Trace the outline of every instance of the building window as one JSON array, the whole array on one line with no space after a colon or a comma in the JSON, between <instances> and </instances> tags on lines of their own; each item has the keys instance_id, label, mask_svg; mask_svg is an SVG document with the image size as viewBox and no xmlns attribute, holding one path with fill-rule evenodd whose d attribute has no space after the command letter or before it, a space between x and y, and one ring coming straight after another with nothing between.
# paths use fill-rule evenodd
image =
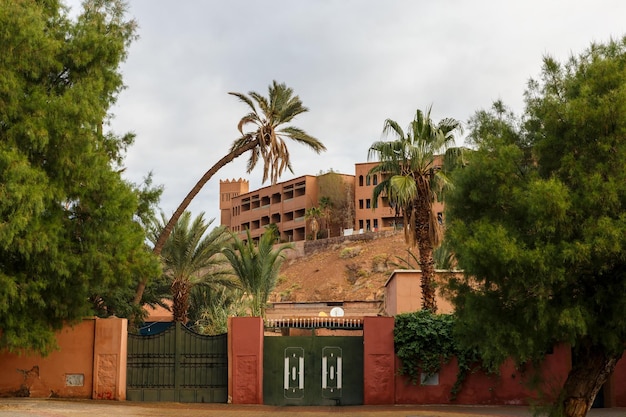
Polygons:
<instances>
[{"instance_id":1,"label":"building window","mask_svg":"<svg viewBox=\"0 0 626 417\"><path fill-rule=\"evenodd\" d=\"M364 202L361 198L359 201L359 209L363 209L364 207Z\"/></svg>"},{"instance_id":2,"label":"building window","mask_svg":"<svg viewBox=\"0 0 626 417\"><path fill-rule=\"evenodd\" d=\"M366 202L366 208L369 209L371 208L371 199L367 199Z\"/></svg>"},{"instance_id":3,"label":"building window","mask_svg":"<svg viewBox=\"0 0 626 417\"><path fill-rule=\"evenodd\" d=\"M363 220L359 220L359 229L361 229L362 231L363 227Z\"/></svg>"},{"instance_id":4,"label":"building window","mask_svg":"<svg viewBox=\"0 0 626 417\"><path fill-rule=\"evenodd\" d=\"M367 220L366 221L366 230L369 231L371 230L371 223L369 219Z\"/></svg>"},{"instance_id":5,"label":"building window","mask_svg":"<svg viewBox=\"0 0 626 417\"><path fill-rule=\"evenodd\" d=\"M372 185L370 184L371 178L368 174L366 177L366 185L368 186Z\"/></svg>"},{"instance_id":6,"label":"building window","mask_svg":"<svg viewBox=\"0 0 626 417\"><path fill-rule=\"evenodd\" d=\"M376 174L373 177L373 185L377 185L378 183L378 178Z\"/></svg>"},{"instance_id":7,"label":"building window","mask_svg":"<svg viewBox=\"0 0 626 417\"><path fill-rule=\"evenodd\" d=\"M377 230L379 226L378 225L378 219L374 219L373 222L374 231L375 230Z\"/></svg>"},{"instance_id":8,"label":"building window","mask_svg":"<svg viewBox=\"0 0 626 417\"><path fill-rule=\"evenodd\" d=\"M359 177L359 186L363 186L363 177L361 174Z\"/></svg>"}]
</instances>

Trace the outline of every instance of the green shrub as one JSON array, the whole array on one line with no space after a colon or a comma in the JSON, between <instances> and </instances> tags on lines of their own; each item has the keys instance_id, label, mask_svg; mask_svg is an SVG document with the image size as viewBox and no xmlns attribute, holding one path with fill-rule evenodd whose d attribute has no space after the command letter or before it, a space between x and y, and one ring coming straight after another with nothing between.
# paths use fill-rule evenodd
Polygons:
<instances>
[{"instance_id":1,"label":"green shrub","mask_svg":"<svg viewBox=\"0 0 626 417\"><path fill-rule=\"evenodd\" d=\"M442 365L449 362L453 357L457 358L459 370L457 375L457 379L451 390L453 400L460 390L463 382L468 373L480 367L480 357L477 350L472 348L466 348L460 344L454 336L455 316L451 314L434 314L427 310L398 315L395 319L394 341L396 353L401 361L399 374L407 376L413 384L421 383L421 377L422 373L429 377L439 372Z\"/></svg>"},{"instance_id":2,"label":"green shrub","mask_svg":"<svg viewBox=\"0 0 626 417\"><path fill-rule=\"evenodd\" d=\"M357 246L355 247L347 247L341 250L339 257L342 259L347 259L355 257L361 253L362 249L362 248Z\"/></svg>"}]
</instances>

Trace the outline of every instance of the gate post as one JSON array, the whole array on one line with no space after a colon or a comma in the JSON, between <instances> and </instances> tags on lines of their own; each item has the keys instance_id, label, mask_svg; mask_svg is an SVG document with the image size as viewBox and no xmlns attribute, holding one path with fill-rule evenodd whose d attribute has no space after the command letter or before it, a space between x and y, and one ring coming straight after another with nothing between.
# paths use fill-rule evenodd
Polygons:
<instances>
[{"instance_id":1,"label":"gate post","mask_svg":"<svg viewBox=\"0 0 626 417\"><path fill-rule=\"evenodd\" d=\"M126 400L127 344L127 319L123 318L108 318L104 319L96 318L95 323L94 335L93 388L92 399L122 400Z\"/></svg>"},{"instance_id":2,"label":"gate post","mask_svg":"<svg viewBox=\"0 0 626 417\"><path fill-rule=\"evenodd\" d=\"M395 404L395 363L394 340L394 317L364 317L363 331L364 345L364 382L364 405Z\"/></svg>"},{"instance_id":3,"label":"gate post","mask_svg":"<svg viewBox=\"0 0 626 417\"><path fill-rule=\"evenodd\" d=\"M233 404L263 404L263 339L264 325L261 317L230 317L229 322L228 338L229 372L229 396Z\"/></svg>"}]
</instances>

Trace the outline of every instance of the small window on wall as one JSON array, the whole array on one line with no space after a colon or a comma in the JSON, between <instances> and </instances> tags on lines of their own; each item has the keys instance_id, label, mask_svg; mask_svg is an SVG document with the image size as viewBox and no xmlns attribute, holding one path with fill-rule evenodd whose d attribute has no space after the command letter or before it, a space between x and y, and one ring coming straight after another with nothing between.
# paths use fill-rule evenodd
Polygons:
<instances>
[{"instance_id":1,"label":"small window on wall","mask_svg":"<svg viewBox=\"0 0 626 417\"><path fill-rule=\"evenodd\" d=\"M359 201L359 209L363 209L364 207L364 202L361 198Z\"/></svg>"},{"instance_id":2,"label":"small window on wall","mask_svg":"<svg viewBox=\"0 0 626 417\"><path fill-rule=\"evenodd\" d=\"M378 223L378 219L374 219L373 222L374 231L375 230L377 230L379 226Z\"/></svg>"},{"instance_id":3,"label":"small window on wall","mask_svg":"<svg viewBox=\"0 0 626 417\"><path fill-rule=\"evenodd\" d=\"M371 223L369 219L367 220L366 221L366 230L369 231L371 230Z\"/></svg>"},{"instance_id":4,"label":"small window on wall","mask_svg":"<svg viewBox=\"0 0 626 417\"><path fill-rule=\"evenodd\" d=\"M364 222L362 221L364 220L359 220L359 229L363 229Z\"/></svg>"},{"instance_id":5,"label":"small window on wall","mask_svg":"<svg viewBox=\"0 0 626 417\"><path fill-rule=\"evenodd\" d=\"M363 186L363 177L361 174L359 177L359 186Z\"/></svg>"},{"instance_id":6,"label":"small window on wall","mask_svg":"<svg viewBox=\"0 0 626 417\"><path fill-rule=\"evenodd\" d=\"M378 183L378 178L376 174L373 177L373 185L377 185Z\"/></svg>"},{"instance_id":7,"label":"small window on wall","mask_svg":"<svg viewBox=\"0 0 626 417\"><path fill-rule=\"evenodd\" d=\"M425 373L421 373L421 385L432 386L440 385L439 384L439 373L436 373L432 375L429 375Z\"/></svg>"},{"instance_id":8,"label":"small window on wall","mask_svg":"<svg viewBox=\"0 0 626 417\"><path fill-rule=\"evenodd\" d=\"M366 185L369 186L370 186L371 177L368 174L366 177Z\"/></svg>"},{"instance_id":9,"label":"small window on wall","mask_svg":"<svg viewBox=\"0 0 626 417\"><path fill-rule=\"evenodd\" d=\"M367 199L366 202L366 208L369 209L371 208L371 199Z\"/></svg>"}]
</instances>

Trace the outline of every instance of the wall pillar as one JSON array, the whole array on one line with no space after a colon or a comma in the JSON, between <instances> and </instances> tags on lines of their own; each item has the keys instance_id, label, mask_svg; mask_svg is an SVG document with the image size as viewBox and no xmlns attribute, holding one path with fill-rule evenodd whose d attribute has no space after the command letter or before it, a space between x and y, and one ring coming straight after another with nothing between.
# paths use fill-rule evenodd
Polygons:
<instances>
[{"instance_id":1,"label":"wall pillar","mask_svg":"<svg viewBox=\"0 0 626 417\"><path fill-rule=\"evenodd\" d=\"M93 386L92 399L125 400L126 396L127 339L127 319L115 318L95 319L94 341Z\"/></svg>"},{"instance_id":2,"label":"wall pillar","mask_svg":"<svg viewBox=\"0 0 626 417\"><path fill-rule=\"evenodd\" d=\"M364 317L363 331L364 343L364 405L394 404L395 400L395 363L394 340L394 317Z\"/></svg>"},{"instance_id":3,"label":"wall pillar","mask_svg":"<svg viewBox=\"0 0 626 417\"><path fill-rule=\"evenodd\" d=\"M234 404L263 404L263 320L259 317L231 317L229 321L229 345L228 349L229 355L229 397Z\"/></svg>"}]
</instances>

